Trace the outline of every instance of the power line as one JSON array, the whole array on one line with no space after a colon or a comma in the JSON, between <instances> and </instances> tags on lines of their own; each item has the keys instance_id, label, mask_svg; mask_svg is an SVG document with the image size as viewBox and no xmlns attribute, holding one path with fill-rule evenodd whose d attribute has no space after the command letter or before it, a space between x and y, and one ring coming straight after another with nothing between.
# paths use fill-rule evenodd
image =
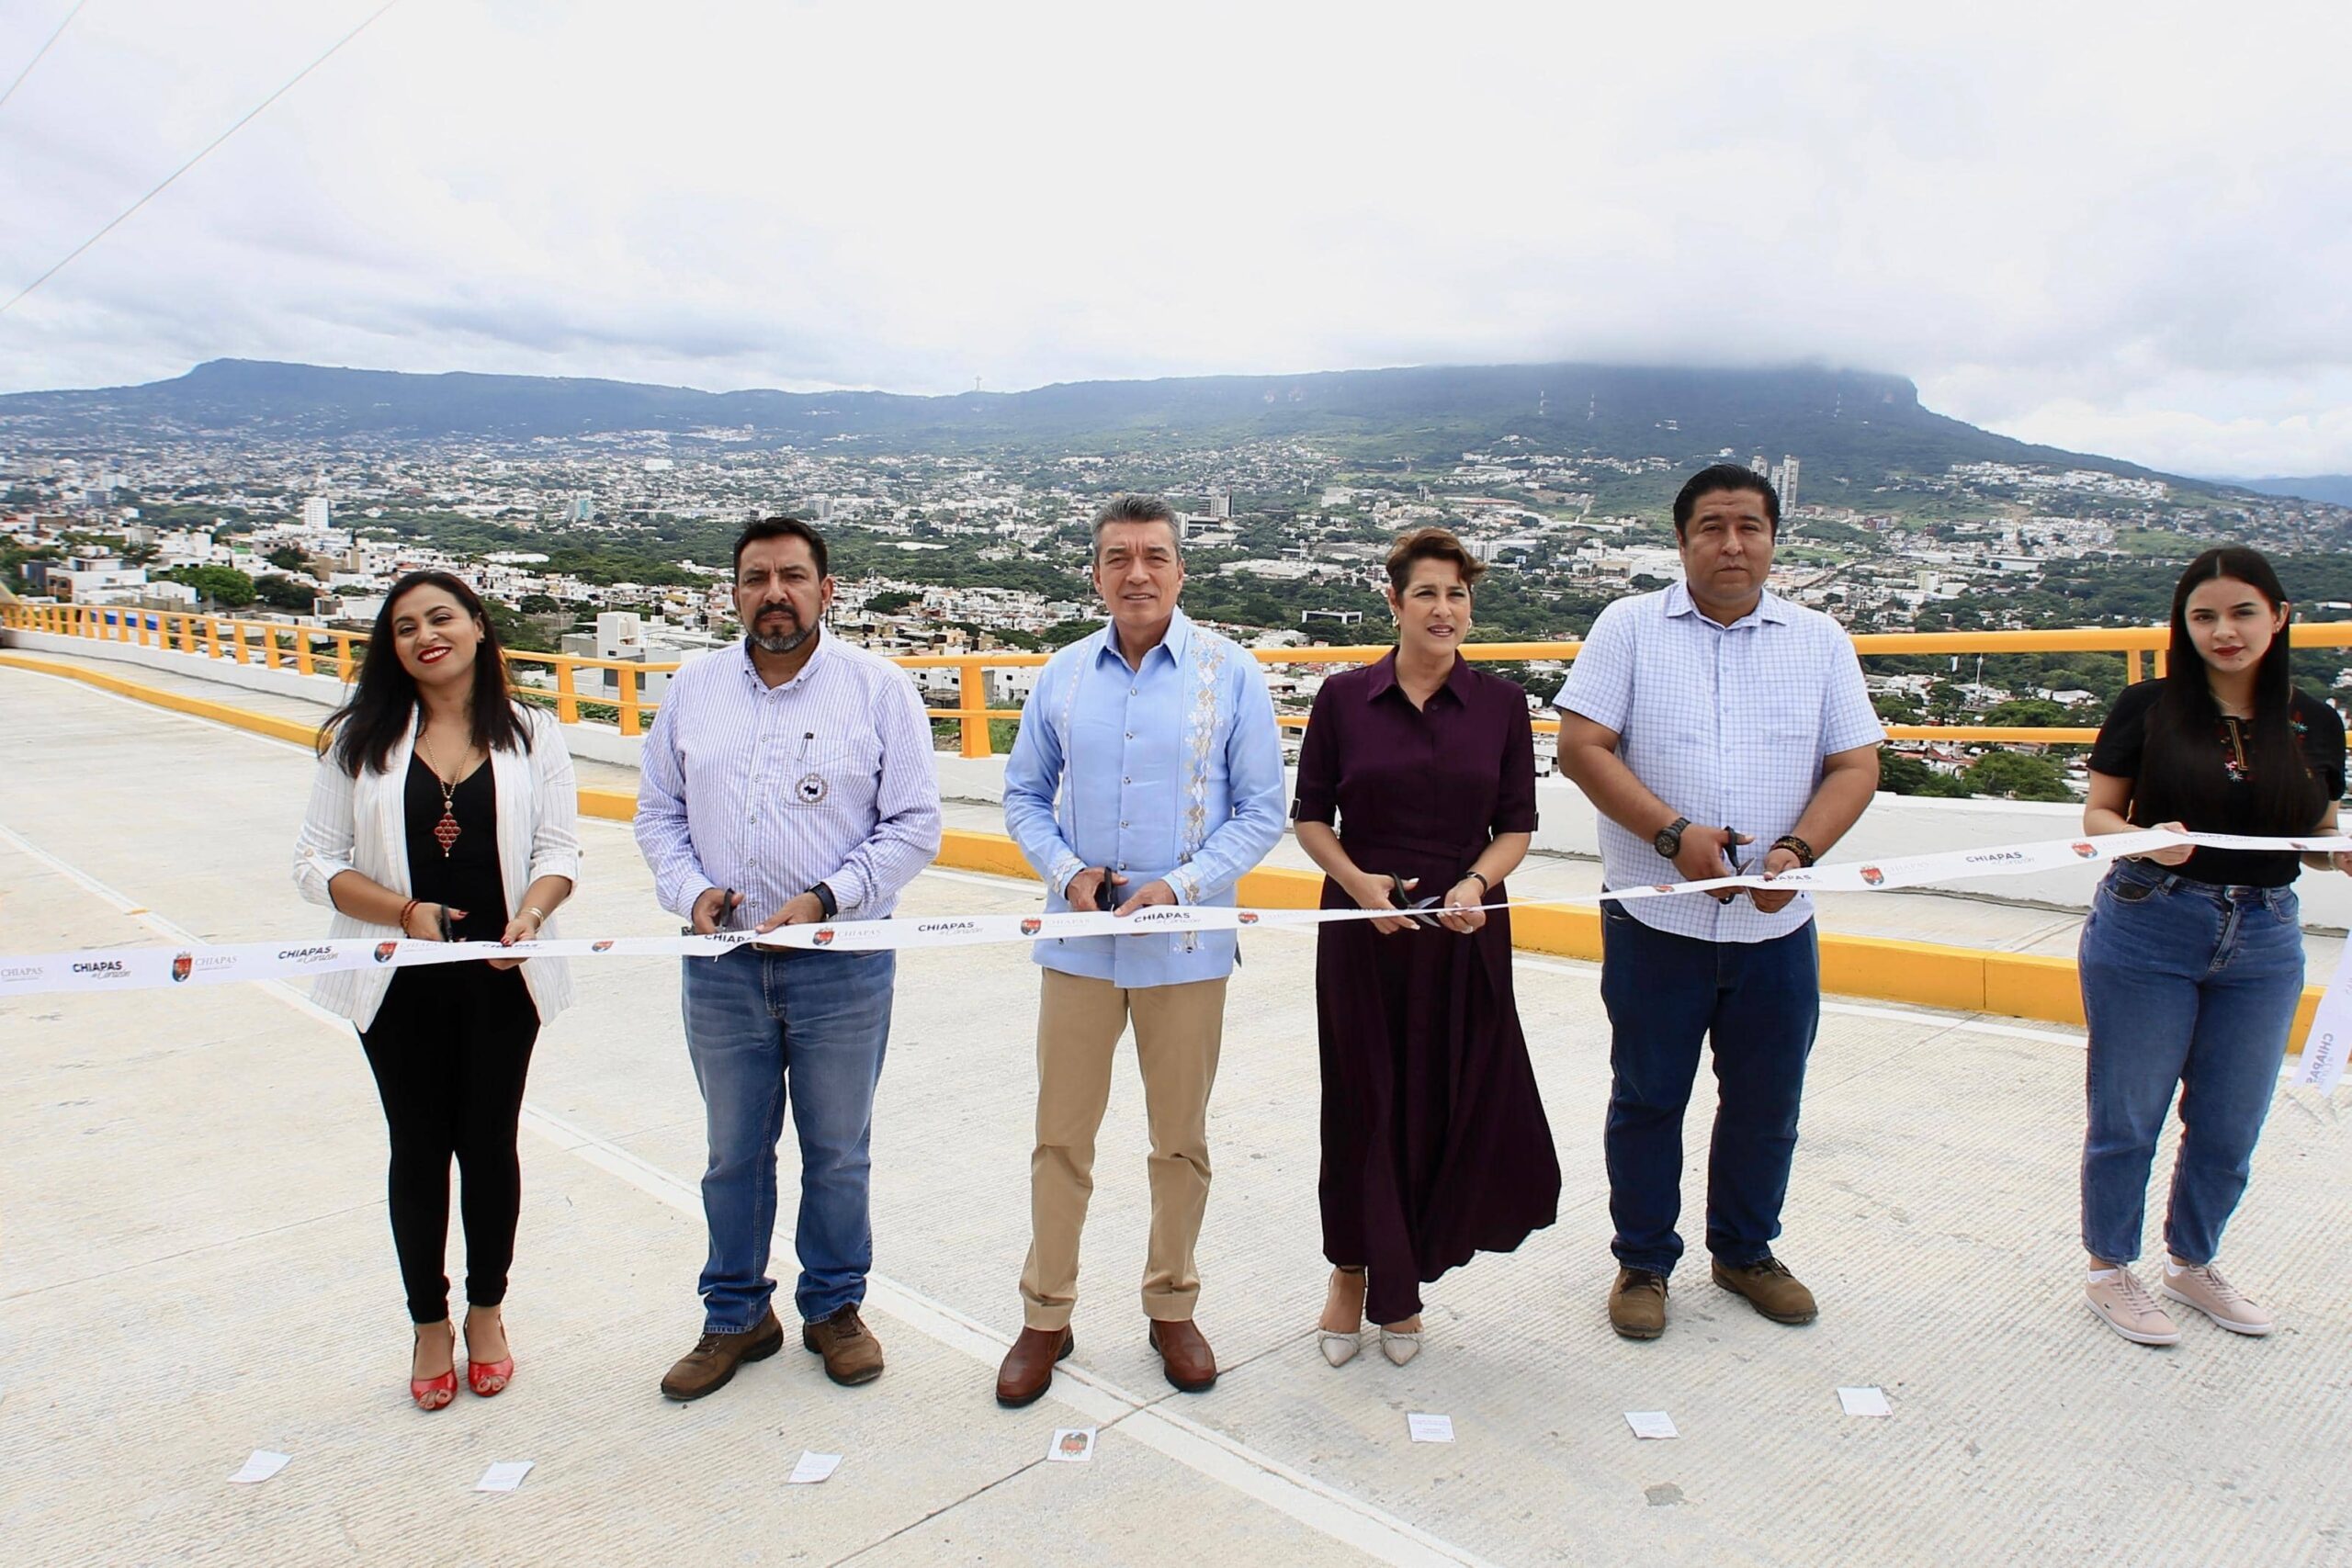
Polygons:
<instances>
[{"instance_id":1,"label":"power line","mask_svg":"<svg viewBox=\"0 0 2352 1568\"><path fill-rule=\"evenodd\" d=\"M0 306L0 316L5 314L141 209L163 191L400 3L400 0L389 0L273 92L144 195Z\"/></svg>"},{"instance_id":2,"label":"power line","mask_svg":"<svg viewBox=\"0 0 2352 1568\"><path fill-rule=\"evenodd\" d=\"M5 104L66 29L88 0L76 0L66 16L36 52L18 75L5 91L0 91L0 107Z\"/></svg>"}]
</instances>

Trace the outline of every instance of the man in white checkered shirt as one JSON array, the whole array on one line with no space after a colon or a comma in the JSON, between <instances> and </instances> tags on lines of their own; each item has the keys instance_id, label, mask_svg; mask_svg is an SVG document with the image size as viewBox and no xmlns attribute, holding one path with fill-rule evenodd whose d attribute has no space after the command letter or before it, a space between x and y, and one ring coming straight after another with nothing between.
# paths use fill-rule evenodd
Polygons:
<instances>
[{"instance_id":1,"label":"man in white checkered shirt","mask_svg":"<svg viewBox=\"0 0 2352 1568\"><path fill-rule=\"evenodd\" d=\"M1701 471L1679 493L1672 511L1686 578L1668 590L1616 601L1599 616L1560 693L1560 767L1597 806L1606 886L1623 887L1808 866L1852 827L1878 787L1880 727L1849 639L1830 617L1765 592L1779 519L1778 497L1762 476L1727 463ZM1612 1092L1604 1136L1618 1275L1609 1301L1612 1325L1625 1337L1656 1338L1665 1328L1667 1280L1679 1258L1682 1126L1703 1042L1711 1037L1720 1093L1710 1156L1706 1234L1713 1280L1777 1322L1808 1324L1818 1312L1813 1294L1772 1256L1795 1143L1804 1071L1819 1018L1818 955L1808 896L1761 889L1604 903L1602 995L1612 1024Z\"/></svg>"}]
</instances>

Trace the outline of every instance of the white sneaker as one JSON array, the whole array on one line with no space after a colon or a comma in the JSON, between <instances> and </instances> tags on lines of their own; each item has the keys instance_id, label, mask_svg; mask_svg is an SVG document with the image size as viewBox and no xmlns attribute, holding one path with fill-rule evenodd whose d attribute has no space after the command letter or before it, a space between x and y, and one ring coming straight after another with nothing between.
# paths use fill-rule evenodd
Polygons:
<instances>
[{"instance_id":1,"label":"white sneaker","mask_svg":"<svg viewBox=\"0 0 2352 1568\"><path fill-rule=\"evenodd\" d=\"M2257 1337L2268 1334L2274 1326L2274 1316L2231 1284L2211 1265L2177 1270L2167 1259L2160 1286L2163 1295L2200 1311L2223 1328L2243 1335Z\"/></svg>"},{"instance_id":2,"label":"white sneaker","mask_svg":"<svg viewBox=\"0 0 2352 1568\"><path fill-rule=\"evenodd\" d=\"M2177 1343L2181 1336L2177 1325L2127 1266L2109 1269L2090 1269L2086 1275L2086 1298L2092 1312L2120 1336L2137 1344L2165 1347Z\"/></svg>"}]
</instances>

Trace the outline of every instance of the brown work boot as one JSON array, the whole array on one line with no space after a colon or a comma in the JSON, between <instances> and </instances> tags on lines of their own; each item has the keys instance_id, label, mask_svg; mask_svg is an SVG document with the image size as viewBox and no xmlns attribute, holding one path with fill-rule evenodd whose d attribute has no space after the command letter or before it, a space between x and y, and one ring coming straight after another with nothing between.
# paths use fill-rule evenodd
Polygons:
<instances>
[{"instance_id":1,"label":"brown work boot","mask_svg":"<svg viewBox=\"0 0 2352 1568\"><path fill-rule=\"evenodd\" d=\"M1204 1392L1214 1386L1218 1375L1213 1351L1192 1320L1173 1321L1149 1320L1148 1342L1160 1356L1165 1375L1172 1386L1182 1392Z\"/></svg>"},{"instance_id":2,"label":"brown work boot","mask_svg":"<svg viewBox=\"0 0 2352 1568\"><path fill-rule=\"evenodd\" d=\"M821 1322L803 1323L803 1348L822 1357L827 1375L838 1384L854 1387L878 1379L884 1369L884 1357L878 1342L863 1324L856 1303L847 1304Z\"/></svg>"},{"instance_id":3,"label":"brown work boot","mask_svg":"<svg viewBox=\"0 0 2352 1568\"><path fill-rule=\"evenodd\" d=\"M1607 1301L1611 1325L1621 1337L1647 1340L1660 1337L1666 1325L1668 1288L1665 1275L1650 1270L1622 1267Z\"/></svg>"},{"instance_id":4,"label":"brown work boot","mask_svg":"<svg viewBox=\"0 0 2352 1568\"><path fill-rule=\"evenodd\" d=\"M783 1330L771 1307L752 1329L737 1334L703 1333L695 1348L673 1366L661 1382L661 1392L670 1399L682 1402L696 1400L717 1391L731 1380L741 1363L763 1359L775 1354L783 1345Z\"/></svg>"},{"instance_id":5,"label":"brown work boot","mask_svg":"<svg viewBox=\"0 0 2352 1568\"><path fill-rule=\"evenodd\" d=\"M1074 1335L1068 1326L1056 1330L1024 1327L1009 1350L1001 1366L996 1386L996 1402L1007 1408L1023 1408L1034 1403L1050 1388L1057 1363L1074 1352Z\"/></svg>"},{"instance_id":6,"label":"brown work boot","mask_svg":"<svg viewBox=\"0 0 2352 1568\"><path fill-rule=\"evenodd\" d=\"M1809 1325L1818 1316L1815 1298L1779 1260L1769 1254L1753 1263L1733 1269L1718 1259L1712 1263L1712 1277L1716 1284L1747 1298L1757 1312L1773 1321L1788 1325Z\"/></svg>"}]
</instances>

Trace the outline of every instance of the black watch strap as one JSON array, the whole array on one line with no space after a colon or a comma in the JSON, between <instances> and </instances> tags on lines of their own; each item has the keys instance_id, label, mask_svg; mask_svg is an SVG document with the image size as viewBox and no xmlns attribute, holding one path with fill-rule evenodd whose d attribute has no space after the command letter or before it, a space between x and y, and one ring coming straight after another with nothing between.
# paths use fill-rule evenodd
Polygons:
<instances>
[{"instance_id":1,"label":"black watch strap","mask_svg":"<svg viewBox=\"0 0 2352 1568\"><path fill-rule=\"evenodd\" d=\"M1794 834L1784 835L1773 841L1772 849L1787 849L1797 856L1801 866L1810 868L1815 864L1817 858L1815 851L1807 841Z\"/></svg>"},{"instance_id":2,"label":"black watch strap","mask_svg":"<svg viewBox=\"0 0 2352 1568\"><path fill-rule=\"evenodd\" d=\"M837 918L839 906L836 897L827 883L820 882L808 890L819 898L822 918L830 919Z\"/></svg>"},{"instance_id":3,"label":"black watch strap","mask_svg":"<svg viewBox=\"0 0 2352 1568\"><path fill-rule=\"evenodd\" d=\"M1690 819L1684 817L1678 817L1675 820L1657 832L1653 839L1653 847L1660 856L1670 860L1679 853L1682 832L1690 826Z\"/></svg>"}]
</instances>

